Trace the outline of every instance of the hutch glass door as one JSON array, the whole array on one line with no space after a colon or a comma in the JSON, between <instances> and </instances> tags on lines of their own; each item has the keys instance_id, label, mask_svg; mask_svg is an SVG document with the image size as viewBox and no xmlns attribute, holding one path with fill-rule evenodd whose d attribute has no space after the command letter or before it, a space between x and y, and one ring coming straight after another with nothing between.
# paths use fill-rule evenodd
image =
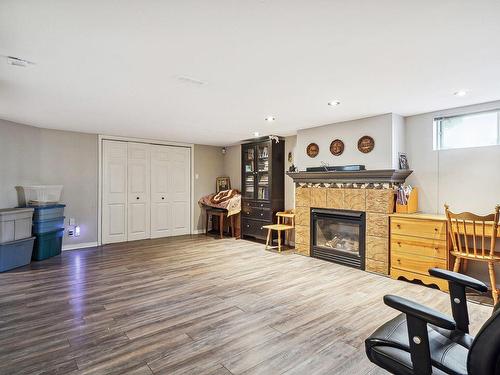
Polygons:
<instances>
[{"instance_id":1,"label":"hutch glass door","mask_svg":"<svg viewBox=\"0 0 500 375\"><path fill-rule=\"evenodd\" d=\"M250 199L254 199L255 195L255 179L257 174L256 169L256 165L255 148L252 146L248 147L245 147L243 151L243 156L244 180L242 181L243 189L243 197Z\"/></svg>"},{"instance_id":2,"label":"hutch glass door","mask_svg":"<svg viewBox=\"0 0 500 375\"><path fill-rule=\"evenodd\" d=\"M269 167L270 151L268 142L266 143L257 145L257 199L264 200L269 200Z\"/></svg>"}]
</instances>

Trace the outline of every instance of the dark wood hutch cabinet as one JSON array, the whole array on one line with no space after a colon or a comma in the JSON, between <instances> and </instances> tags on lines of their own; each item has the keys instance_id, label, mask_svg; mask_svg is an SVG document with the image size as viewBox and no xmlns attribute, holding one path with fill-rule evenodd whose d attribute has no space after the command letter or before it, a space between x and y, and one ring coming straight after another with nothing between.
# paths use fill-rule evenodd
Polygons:
<instances>
[{"instance_id":1,"label":"dark wood hutch cabinet","mask_svg":"<svg viewBox=\"0 0 500 375\"><path fill-rule=\"evenodd\" d=\"M242 196L241 233L242 237L253 237L261 240L266 238L267 230L261 228L265 225L272 224L275 220L275 213L284 209L284 156L285 148L284 139L280 138L279 143L266 137L242 144L242 171L241 190Z\"/></svg>"}]
</instances>

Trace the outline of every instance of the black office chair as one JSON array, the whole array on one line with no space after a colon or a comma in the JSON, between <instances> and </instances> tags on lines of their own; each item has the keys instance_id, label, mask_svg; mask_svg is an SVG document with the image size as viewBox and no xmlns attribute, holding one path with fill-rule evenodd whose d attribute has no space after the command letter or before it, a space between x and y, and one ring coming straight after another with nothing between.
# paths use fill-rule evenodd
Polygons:
<instances>
[{"instance_id":1,"label":"black office chair","mask_svg":"<svg viewBox=\"0 0 500 375\"><path fill-rule=\"evenodd\" d=\"M469 336L469 322L465 291L467 287L486 293L487 289L485 284L468 276L453 272L434 268L429 270L430 275L449 281L449 285L453 319L435 310L401 297L386 295L383 300L387 305L403 313L389 321L379 328L365 341L366 353L371 362L393 374L400 375L500 375L500 308L498 303L492 315L484 324L475 337Z\"/></svg>"}]
</instances>

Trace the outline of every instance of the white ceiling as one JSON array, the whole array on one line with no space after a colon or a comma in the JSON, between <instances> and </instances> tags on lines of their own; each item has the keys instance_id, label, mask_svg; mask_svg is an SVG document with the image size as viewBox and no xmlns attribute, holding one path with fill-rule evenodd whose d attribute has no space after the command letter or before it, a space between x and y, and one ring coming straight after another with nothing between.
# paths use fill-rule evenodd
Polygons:
<instances>
[{"instance_id":1,"label":"white ceiling","mask_svg":"<svg viewBox=\"0 0 500 375\"><path fill-rule=\"evenodd\" d=\"M299 129L390 112L406 115L500 99L500 1L462 0L379 0L375 1L293 0L71 0L0 0L0 54L15 56L34 61L36 65L25 68L11 66L0 59L0 118L48 128L219 145L227 145L252 136L254 132L288 135ZM459 98L451 94L462 88L469 89L469 95ZM326 104L333 99L341 99L341 105L333 108ZM205 82L202 86L179 78L186 77ZM276 116L277 122L268 123L263 119L270 115Z\"/></svg>"}]
</instances>

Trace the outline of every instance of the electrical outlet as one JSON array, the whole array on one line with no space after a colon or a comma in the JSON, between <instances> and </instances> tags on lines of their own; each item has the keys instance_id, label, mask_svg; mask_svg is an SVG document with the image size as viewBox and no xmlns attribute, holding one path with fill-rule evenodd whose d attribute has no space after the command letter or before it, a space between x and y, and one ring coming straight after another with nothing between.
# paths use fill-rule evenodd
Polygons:
<instances>
[{"instance_id":1,"label":"electrical outlet","mask_svg":"<svg viewBox=\"0 0 500 375\"><path fill-rule=\"evenodd\" d=\"M68 236L73 236L74 235L74 231L71 227L71 229L68 229Z\"/></svg>"}]
</instances>

